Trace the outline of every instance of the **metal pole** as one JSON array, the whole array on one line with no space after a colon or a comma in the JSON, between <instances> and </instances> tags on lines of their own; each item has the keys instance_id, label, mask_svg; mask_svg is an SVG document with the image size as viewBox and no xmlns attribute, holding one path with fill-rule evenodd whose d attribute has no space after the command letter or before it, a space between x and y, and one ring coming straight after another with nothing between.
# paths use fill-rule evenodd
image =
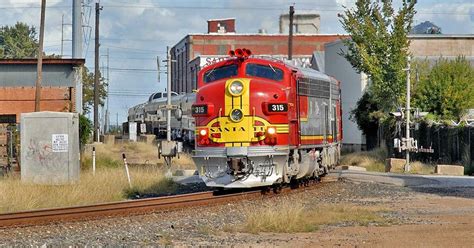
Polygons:
<instances>
[{"instance_id":1,"label":"metal pole","mask_svg":"<svg viewBox=\"0 0 474 248\"><path fill-rule=\"evenodd\" d=\"M64 13L62 16L61 32L61 50L60 55L61 53L61 58L63 58L63 47L64 43L63 45L64 41Z\"/></svg>"},{"instance_id":2,"label":"metal pole","mask_svg":"<svg viewBox=\"0 0 474 248\"><path fill-rule=\"evenodd\" d=\"M105 132L109 132L110 119L109 116L109 89L110 85L109 70L110 70L109 63L109 48L107 48L107 99L106 106L107 104L106 113L106 121L105 119L106 125Z\"/></svg>"},{"instance_id":3,"label":"metal pole","mask_svg":"<svg viewBox=\"0 0 474 248\"><path fill-rule=\"evenodd\" d=\"M171 66L172 62L171 60L170 51L169 47L167 47L167 141L171 141L171 89Z\"/></svg>"},{"instance_id":4,"label":"metal pole","mask_svg":"<svg viewBox=\"0 0 474 248\"><path fill-rule=\"evenodd\" d=\"M410 151L411 147L410 134L410 86L410 56L408 56L407 61L407 71L406 92L406 114L405 112L406 120L406 157L405 172L409 172L410 170Z\"/></svg>"},{"instance_id":5,"label":"metal pole","mask_svg":"<svg viewBox=\"0 0 474 248\"><path fill-rule=\"evenodd\" d=\"M293 34L293 20L294 10L294 6L290 6L289 15L289 29L288 46L288 60L292 60L292 52Z\"/></svg>"},{"instance_id":6,"label":"metal pole","mask_svg":"<svg viewBox=\"0 0 474 248\"><path fill-rule=\"evenodd\" d=\"M98 114L99 96L99 83L100 85L99 78L99 24L100 8L99 3L96 3L95 8L96 13L95 18L95 62L94 83L94 138L96 142L99 142L98 135L99 137L98 129L99 131L99 118Z\"/></svg>"},{"instance_id":7,"label":"metal pole","mask_svg":"<svg viewBox=\"0 0 474 248\"><path fill-rule=\"evenodd\" d=\"M73 7L72 28L72 58L82 58L82 0L73 0Z\"/></svg>"},{"instance_id":8,"label":"metal pole","mask_svg":"<svg viewBox=\"0 0 474 248\"><path fill-rule=\"evenodd\" d=\"M131 187L132 189L131 179L129 171L128 165L125 154L124 152L122 155L124 163L124 164L126 171L128 181L130 189Z\"/></svg>"},{"instance_id":9,"label":"metal pole","mask_svg":"<svg viewBox=\"0 0 474 248\"><path fill-rule=\"evenodd\" d=\"M42 62L43 48L44 36L45 14L46 0L42 0L41 5L40 29L39 44L37 58L37 77L35 87L35 112L39 112L40 110L41 91L42 75Z\"/></svg>"},{"instance_id":10,"label":"metal pole","mask_svg":"<svg viewBox=\"0 0 474 248\"><path fill-rule=\"evenodd\" d=\"M92 149L92 160L93 174L95 177L96 167L96 152L95 145Z\"/></svg>"}]
</instances>

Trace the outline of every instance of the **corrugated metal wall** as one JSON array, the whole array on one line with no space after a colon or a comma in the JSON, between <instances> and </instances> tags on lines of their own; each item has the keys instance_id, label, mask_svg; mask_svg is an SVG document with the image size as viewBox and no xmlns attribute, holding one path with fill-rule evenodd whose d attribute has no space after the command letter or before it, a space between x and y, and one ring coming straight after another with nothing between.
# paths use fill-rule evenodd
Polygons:
<instances>
[{"instance_id":1,"label":"corrugated metal wall","mask_svg":"<svg viewBox=\"0 0 474 248\"><path fill-rule=\"evenodd\" d=\"M0 87L35 87L37 69L36 64L0 64ZM51 86L56 87L58 86L75 87L74 74L73 67L69 64L43 64L43 73L42 86Z\"/></svg>"}]
</instances>

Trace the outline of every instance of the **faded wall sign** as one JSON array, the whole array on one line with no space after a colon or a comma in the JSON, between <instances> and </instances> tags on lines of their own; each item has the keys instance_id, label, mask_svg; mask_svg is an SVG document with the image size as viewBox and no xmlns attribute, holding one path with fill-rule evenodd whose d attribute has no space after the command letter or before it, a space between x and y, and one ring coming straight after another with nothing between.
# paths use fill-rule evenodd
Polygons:
<instances>
[{"instance_id":1,"label":"faded wall sign","mask_svg":"<svg viewBox=\"0 0 474 248\"><path fill-rule=\"evenodd\" d=\"M55 152L68 152L68 134L52 134L52 151Z\"/></svg>"}]
</instances>

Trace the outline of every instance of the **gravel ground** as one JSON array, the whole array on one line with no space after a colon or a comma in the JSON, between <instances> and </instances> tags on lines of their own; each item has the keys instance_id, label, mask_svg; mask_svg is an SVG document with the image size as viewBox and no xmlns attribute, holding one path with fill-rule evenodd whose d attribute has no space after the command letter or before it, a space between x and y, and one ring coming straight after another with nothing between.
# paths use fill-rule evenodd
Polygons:
<instances>
[{"instance_id":1,"label":"gravel ground","mask_svg":"<svg viewBox=\"0 0 474 248\"><path fill-rule=\"evenodd\" d=\"M348 224L341 223L325 227L319 231L322 235L302 234L298 235L286 234L250 234L224 231L230 227L242 224L244 220L243 209L258 205L268 205L282 199L290 201L302 200L307 204L351 204L361 206L383 205L391 210L385 213L387 218L395 219L398 225L428 225L434 222L428 218L419 217L430 213L430 209L407 210L406 203L421 197L426 197L450 194L449 190L429 189L422 189L429 192L421 192L417 189L370 183L355 183L342 180L334 182L327 183L318 188L285 196L206 207L199 207L177 211L125 217L116 217L98 220L55 224L44 226L0 229L0 247L13 246L51 246L150 246L264 246L305 246L310 247L317 242L321 241L324 247L324 237ZM463 197L472 199L473 193L472 188L457 188L453 194ZM344 238L346 245L364 241L356 240L352 236ZM332 246L340 243L326 243ZM472 210L466 210L471 215Z\"/></svg>"}]
</instances>

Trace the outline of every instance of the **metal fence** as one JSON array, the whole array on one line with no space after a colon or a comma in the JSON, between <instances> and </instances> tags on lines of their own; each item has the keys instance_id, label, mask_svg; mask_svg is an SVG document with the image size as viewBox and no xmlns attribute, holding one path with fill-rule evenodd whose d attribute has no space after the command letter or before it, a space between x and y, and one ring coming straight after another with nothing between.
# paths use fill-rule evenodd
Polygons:
<instances>
[{"instance_id":1,"label":"metal fence","mask_svg":"<svg viewBox=\"0 0 474 248\"><path fill-rule=\"evenodd\" d=\"M413 160L439 164L454 164L463 165L465 169L465 173L470 175L474 173L474 127L470 126L458 127L449 127L436 125L430 126L421 122L416 129L411 130L413 138L417 140L419 149L422 145L425 148L431 148L435 151L432 153L426 153L422 152L416 153L411 153ZM386 135L387 139L387 146L389 149L393 149L393 139L387 137L391 135ZM403 152L401 154L394 152L397 157L404 157ZM392 135L395 132L391 132Z\"/></svg>"}]
</instances>

